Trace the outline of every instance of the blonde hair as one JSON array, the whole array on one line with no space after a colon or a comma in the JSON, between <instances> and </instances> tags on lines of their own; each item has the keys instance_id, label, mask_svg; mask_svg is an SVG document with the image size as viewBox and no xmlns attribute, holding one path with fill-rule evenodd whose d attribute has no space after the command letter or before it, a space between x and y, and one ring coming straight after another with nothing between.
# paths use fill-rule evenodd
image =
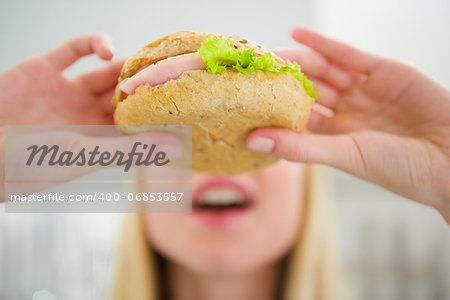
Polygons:
<instances>
[{"instance_id":1,"label":"blonde hair","mask_svg":"<svg viewBox=\"0 0 450 300\"><path fill-rule=\"evenodd\" d=\"M314 166L307 166L306 172L305 197L303 203L301 225L296 243L286 258L286 267L282 292L284 300L329 300L344 299L346 291L343 287L342 273L337 262L337 252L334 239L332 217L333 213L330 198L328 178L322 167ZM117 264L112 282L111 295L107 299L120 300L130 299L137 300L159 300L161 295L158 264L155 252L153 251L145 233L142 214L131 214L125 217L124 230L119 249Z\"/></svg>"}]
</instances>

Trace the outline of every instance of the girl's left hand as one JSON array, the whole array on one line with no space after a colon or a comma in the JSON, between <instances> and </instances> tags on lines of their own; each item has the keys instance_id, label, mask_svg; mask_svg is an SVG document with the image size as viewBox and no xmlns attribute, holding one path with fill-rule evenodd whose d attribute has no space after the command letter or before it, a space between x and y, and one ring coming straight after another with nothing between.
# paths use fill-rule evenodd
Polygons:
<instances>
[{"instance_id":1,"label":"girl's left hand","mask_svg":"<svg viewBox=\"0 0 450 300\"><path fill-rule=\"evenodd\" d=\"M273 128L258 129L251 133L247 142L249 148L274 154L291 161L326 164L372 182L410 199L435 207L450 224L450 92L445 88L415 69L402 63L370 54L326 37L310 30L300 27L293 30L293 39L311 48L310 50L286 49L275 52L281 57L299 62L306 74L314 81L321 96L317 99L318 103L334 111L334 116L327 118L312 111L309 127L311 134L299 134L285 129Z\"/></svg>"}]
</instances>

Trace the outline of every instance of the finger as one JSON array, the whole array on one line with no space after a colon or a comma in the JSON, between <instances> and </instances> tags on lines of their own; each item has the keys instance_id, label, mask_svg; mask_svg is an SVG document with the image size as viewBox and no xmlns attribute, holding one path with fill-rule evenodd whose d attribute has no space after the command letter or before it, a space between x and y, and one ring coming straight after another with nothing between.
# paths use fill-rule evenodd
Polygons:
<instances>
[{"instance_id":1,"label":"finger","mask_svg":"<svg viewBox=\"0 0 450 300\"><path fill-rule=\"evenodd\" d=\"M366 167L366 163L364 157L356 140L350 135L329 135L299 134L290 130L278 128L264 128L256 130L250 134L247 140L247 146L252 150L270 153L290 161L306 163L315 163L328 165L353 174L364 174Z\"/></svg>"},{"instance_id":2,"label":"finger","mask_svg":"<svg viewBox=\"0 0 450 300\"><path fill-rule=\"evenodd\" d=\"M315 132L323 122L324 118L326 120L331 120L335 117L336 113L331 109L325 106L324 106L317 102L314 102L312 108L309 120L308 121L307 127L310 131Z\"/></svg>"},{"instance_id":3,"label":"finger","mask_svg":"<svg viewBox=\"0 0 450 300\"><path fill-rule=\"evenodd\" d=\"M335 113L333 109L338 102L340 94L337 90L325 83L315 78L310 78L314 82L315 90L319 92L320 95L313 104L312 109L308 123L307 127L310 131L315 132L323 122L324 119L329 119L334 117Z\"/></svg>"},{"instance_id":4,"label":"finger","mask_svg":"<svg viewBox=\"0 0 450 300\"><path fill-rule=\"evenodd\" d=\"M79 84L85 88L91 93L96 94L100 94L112 89L116 86L118 82L117 80L120 74L120 71L126 59L120 59L98 69L85 74L83 74L75 78L73 81Z\"/></svg>"},{"instance_id":5,"label":"finger","mask_svg":"<svg viewBox=\"0 0 450 300\"><path fill-rule=\"evenodd\" d=\"M318 112L314 110L314 106L312 110L308 121L307 128L310 132L315 133L320 126L320 125L323 121L324 118L326 118L323 114Z\"/></svg>"},{"instance_id":6,"label":"finger","mask_svg":"<svg viewBox=\"0 0 450 300\"><path fill-rule=\"evenodd\" d=\"M313 49L328 58L332 62L336 64L352 70L364 73L369 73L381 63L382 59L372 54L367 53L341 42L330 38L303 27L295 27L292 32L292 36L294 40Z\"/></svg>"},{"instance_id":7,"label":"finger","mask_svg":"<svg viewBox=\"0 0 450 300\"><path fill-rule=\"evenodd\" d=\"M355 81L355 77L338 67L332 64L323 56L316 51L286 48L274 49L273 52L282 58L292 61L295 61L299 63L303 71L308 77L313 76L321 79L338 89L345 90L351 87Z\"/></svg>"},{"instance_id":8,"label":"finger","mask_svg":"<svg viewBox=\"0 0 450 300\"><path fill-rule=\"evenodd\" d=\"M92 34L90 35L78 36L43 55L52 65L61 70L62 70L73 64L75 62L82 57L91 54L96 53L101 59L108 60L112 59L114 51L113 45L109 37L104 34Z\"/></svg>"},{"instance_id":9,"label":"finger","mask_svg":"<svg viewBox=\"0 0 450 300\"><path fill-rule=\"evenodd\" d=\"M114 109L113 108L112 99L114 95L114 89L111 89L111 90L104 93L100 96L100 101L102 105L104 108L105 112L109 114L113 113Z\"/></svg>"},{"instance_id":10,"label":"finger","mask_svg":"<svg viewBox=\"0 0 450 300\"><path fill-rule=\"evenodd\" d=\"M312 76L308 77L313 81L315 90L319 92L320 94L319 98L316 99L316 102L331 109L333 109L337 104L339 100L340 94L338 90L323 81Z\"/></svg>"}]
</instances>

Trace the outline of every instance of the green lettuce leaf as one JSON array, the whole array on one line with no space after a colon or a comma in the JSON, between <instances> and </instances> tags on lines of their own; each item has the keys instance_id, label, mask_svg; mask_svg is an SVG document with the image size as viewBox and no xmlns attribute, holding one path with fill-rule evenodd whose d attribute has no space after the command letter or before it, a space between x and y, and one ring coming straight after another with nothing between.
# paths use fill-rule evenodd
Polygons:
<instances>
[{"instance_id":1,"label":"green lettuce leaf","mask_svg":"<svg viewBox=\"0 0 450 300\"><path fill-rule=\"evenodd\" d=\"M320 94L314 90L314 85L304 74L301 70L301 67L295 62L288 62L284 65L275 68L275 58L270 52L266 53L262 56L255 57L253 54L253 49L234 48L233 43L229 40L209 35L207 41L202 44L198 51L202 58L206 66L208 72L222 74L227 67L232 67L245 74L249 74L257 70L279 73L289 73L296 79L302 83L305 90L308 95L313 98L316 99Z\"/></svg>"}]
</instances>

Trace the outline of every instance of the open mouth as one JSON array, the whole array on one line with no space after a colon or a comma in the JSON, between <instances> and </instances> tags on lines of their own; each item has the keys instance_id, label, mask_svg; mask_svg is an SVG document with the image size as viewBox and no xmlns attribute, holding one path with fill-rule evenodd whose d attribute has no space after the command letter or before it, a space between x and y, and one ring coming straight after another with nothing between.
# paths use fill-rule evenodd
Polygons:
<instances>
[{"instance_id":1,"label":"open mouth","mask_svg":"<svg viewBox=\"0 0 450 300\"><path fill-rule=\"evenodd\" d=\"M207 210L220 212L221 211L225 211L231 209L245 209L250 205L250 201L247 199L243 193L237 190L233 189L220 187L215 187L217 188L212 188L205 191L200 195L197 201L195 201L194 208L196 210Z\"/></svg>"},{"instance_id":2,"label":"open mouth","mask_svg":"<svg viewBox=\"0 0 450 300\"><path fill-rule=\"evenodd\" d=\"M209 181L194 192L193 203L193 211L194 215L201 219L204 224L216 227L226 227L233 224L242 219L248 214L253 203L253 196L244 186L237 182L219 179Z\"/></svg>"}]
</instances>

